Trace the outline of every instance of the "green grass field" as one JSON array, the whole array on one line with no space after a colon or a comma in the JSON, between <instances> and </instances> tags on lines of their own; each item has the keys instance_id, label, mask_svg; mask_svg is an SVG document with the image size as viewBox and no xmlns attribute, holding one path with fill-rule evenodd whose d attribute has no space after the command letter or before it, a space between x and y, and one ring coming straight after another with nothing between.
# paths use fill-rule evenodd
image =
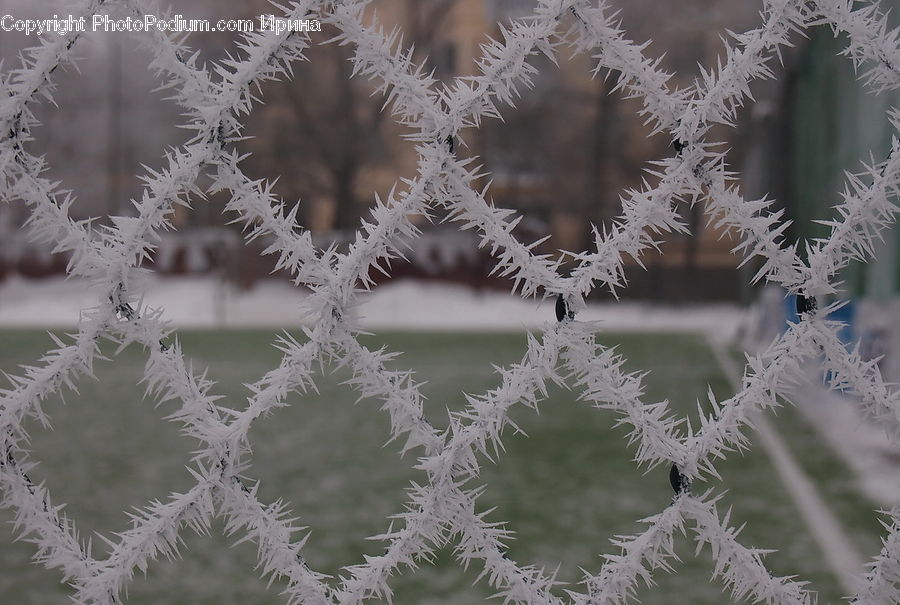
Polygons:
<instances>
[{"instance_id":1,"label":"green grass field","mask_svg":"<svg viewBox=\"0 0 900 605\"><path fill-rule=\"evenodd\" d=\"M580 404L572 391L556 390L537 415L526 409L515 409L513 419L529 435L505 434L506 451L494 466L486 461L481 479L488 487L479 507L498 507L490 519L507 521L516 536L509 553L515 560L559 569L559 580L577 583L581 567L595 572L612 536L640 530L637 520L662 510L672 499L666 468L645 473L634 464L614 414ZM422 479L411 455L401 459L394 443L386 445L389 421L376 402L356 402L356 394L340 383L347 375L327 371L317 382L320 394L291 398L291 405L258 422L251 434L255 452L248 476L259 480L262 501L285 498L312 533L304 553L312 568L331 574L360 561L362 553L379 553L384 546L364 538L386 530L386 517L402 510L408 481ZM162 420L175 406L142 399L143 351L133 347L95 368L99 381L82 380L79 395L67 394L65 406L57 398L45 405L55 426L53 432L31 426L33 459L41 463L30 475L49 484L55 503L64 502L83 535L108 534L127 527L126 509L192 485L186 466L195 443L179 435L180 425ZM723 482L707 485L727 493L722 503L733 506L733 523L748 523L741 537L746 545L779 549L766 559L771 571L808 579L822 602L839 602L841 591L763 451L756 449L720 463ZM255 546L223 537L218 523L209 537L185 532L181 560L159 561L129 586L129 603L152 604L282 603L277 582L270 587L255 574ZM446 410L463 406L462 392L481 392L497 383L490 365L518 361L524 350L523 334L395 334L367 338L367 343L405 352L395 364L415 369L428 397L427 415L434 424L446 425ZM704 400L708 384L720 399L730 395L728 385L702 338L683 335L609 335L604 342L618 344L631 369L648 369L647 400L667 398L684 414L696 414L696 400ZM779 411L776 426L867 558L879 549L879 528L871 504L860 497L850 475L793 409ZM247 392L241 383L252 382L277 363L279 352L271 346L272 332L180 332L184 348L197 367L206 366L228 405L241 407ZM58 575L30 564L31 544L12 541L11 512L0 510L0 603L46 605L69 602ZM472 586L480 569L460 570L449 551L438 553L435 563L393 579L397 603L478 603L492 592L484 581ZM656 575L657 585L638 594L643 603L717 604L731 601L710 578L713 567L708 549L695 558L690 537L681 540L677 573ZM13 373L18 363L33 362L52 342L42 331L0 331L0 369ZM94 539L94 556L103 556L104 542Z\"/></svg>"}]
</instances>

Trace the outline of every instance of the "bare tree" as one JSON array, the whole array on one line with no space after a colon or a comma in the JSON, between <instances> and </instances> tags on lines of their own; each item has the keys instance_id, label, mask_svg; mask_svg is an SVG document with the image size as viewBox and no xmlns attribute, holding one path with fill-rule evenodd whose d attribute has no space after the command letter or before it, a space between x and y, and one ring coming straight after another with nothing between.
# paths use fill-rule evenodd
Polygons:
<instances>
[{"instance_id":1,"label":"bare tree","mask_svg":"<svg viewBox=\"0 0 900 605\"><path fill-rule=\"evenodd\" d=\"M324 203L330 208L330 227L337 229L354 228L370 197L373 181L370 174L380 172L396 175L400 170L400 129L393 124L383 106L383 96L375 94L369 82L351 77L353 47L329 42L338 32L325 23L322 31L313 38L314 43L308 50L309 62L297 67L292 82L274 84L264 89L268 102L254 114L249 131L266 143L248 146L253 155L249 164L261 174L282 174L281 193L289 197ZM405 0L391 3L384 7L388 17L395 17L404 31L403 45L415 48L417 60L424 61L436 47L437 32L458 0ZM311 203L304 206L306 224L322 224L309 215L320 205Z\"/></svg>"}]
</instances>

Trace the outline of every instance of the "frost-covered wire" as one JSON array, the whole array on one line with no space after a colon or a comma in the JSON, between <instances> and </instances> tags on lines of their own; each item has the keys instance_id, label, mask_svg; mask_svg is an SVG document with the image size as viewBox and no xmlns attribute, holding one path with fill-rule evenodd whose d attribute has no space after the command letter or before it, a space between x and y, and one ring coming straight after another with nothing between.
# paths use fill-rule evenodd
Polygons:
<instances>
[{"instance_id":1,"label":"frost-covered wire","mask_svg":"<svg viewBox=\"0 0 900 605\"><path fill-rule=\"evenodd\" d=\"M339 29L334 43L353 45L353 75L372 79L396 119L409 129L419 157L416 177L402 180L385 200L378 199L346 252L315 249L308 234L296 226L297 209L273 195L271 182L247 178L235 147L243 117L257 100L251 90L266 80L287 78L309 41L304 34L249 34L238 45L238 55L205 68L185 44L157 32L149 36L154 68L186 112L193 139L166 155L166 169L148 173L133 216L114 217L101 231L68 216L74 199L40 176L44 161L24 151L36 123L28 105L52 93L52 71L69 60L76 36L42 41L0 84L9 95L0 106L2 197L29 205L31 234L72 255L68 273L93 280L101 303L85 315L72 344L62 342L0 395L0 418L5 456L0 468L4 505L15 508L21 532L37 541L39 562L62 569L80 603L116 603L132 575L161 555L175 555L183 526L204 533L215 513L225 516L227 532L257 543L262 574L285 578L288 603L354 603L391 596L390 576L427 559L436 547L453 543L460 563L480 562L483 577L509 602L557 604L554 575L509 559L504 543L511 531L477 508L482 488L472 486L484 461L499 455L510 409L520 404L536 409L550 383L571 385L591 405L616 411L628 426L639 464L671 463L684 481L715 472L715 460L747 444L743 431L754 411L771 407L800 373L800 362L823 354L835 389L852 388L876 418L897 418L897 397L881 380L875 365L842 348L823 312L807 314L748 364L740 392L722 403L709 396L713 411L696 428L682 423L663 402L644 403L640 375L623 372L624 359L595 342L594 328L567 315L530 338L522 362L498 369L499 387L468 397L464 410L451 414L449 430L438 432L423 415L421 389L410 373L390 369L391 352L369 350L358 342L353 317L361 293L373 286L370 274L402 256L403 241L420 235L413 216L431 217L438 208L464 228L474 228L496 259L495 272L510 278L522 296L559 296L575 312L597 282L614 290L624 285L624 256L639 258L661 232L686 232L676 206L705 200L707 213L743 238L735 252L762 260L758 276L807 295L834 291L836 275L848 260L871 257L875 238L894 221L898 174L895 153L851 180L829 237L811 242L807 262L781 239L787 224L768 200L744 201L707 133L714 123L731 123L755 79L773 77L768 62L805 26L826 23L850 36L849 57L868 68L868 80L876 89L896 86L897 40L880 11L841 1L765 1L761 26L726 42L725 59L689 89L673 90L658 61L642 55L645 45L632 43L604 4L595 7L585 0L541 0L532 18L509 23L483 46L478 75L439 85L403 45L401 30L383 31L362 1L307 1L280 7L291 18L319 17ZM452 142L485 119L493 119L532 85L531 55L542 53L553 60L564 44L594 56L597 74L618 73L617 88L643 101L643 116L675 140L677 154L656 164L657 185L626 193L620 218L595 232L595 251L570 253L578 265L569 277L561 275L559 261L539 254L515 237L516 213L492 206L486 190L474 190L479 168ZM417 466L427 480L411 487L406 509L379 539L387 544L384 553L345 569L336 588L307 566L301 553L305 540L284 502L265 505L256 496L257 485L243 476L250 455L248 434L254 421L286 404L290 393L312 389L315 364L330 361L350 367L350 384L363 398L380 400L391 421L391 436L419 454ZM190 490L140 508L105 560L93 560L70 521L59 515L44 488L29 481L23 461L26 417L46 420L40 401L90 372L102 337L146 349L145 386L155 399L177 405L169 417L200 443L191 472L197 481ZM248 240L266 236L278 267L292 272L296 284L310 288L304 310L313 321L300 340L285 334L279 341L281 363L253 385L243 410L220 407L211 382L194 370L157 311L142 305L143 261L153 253L160 231L170 228L173 206L219 191L229 192L225 210L246 228ZM619 537L598 574L585 576L585 592L567 591L571 603L621 603L633 596L639 579L649 583L655 570L672 570L675 534L693 520L697 543L711 545L718 575L735 594L771 603L808 603L809 595L801 583L769 574L759 551L739 544L736 530L716 510L717 497L691 495L688 487L638 535ZM896 599L896 513L857 603ZM89 12L118 3L138 16L150 12L143 0L94 0L78 9ZM213 177L205 190L196 184L202 173Z\"/></svg>"}]
</instances>

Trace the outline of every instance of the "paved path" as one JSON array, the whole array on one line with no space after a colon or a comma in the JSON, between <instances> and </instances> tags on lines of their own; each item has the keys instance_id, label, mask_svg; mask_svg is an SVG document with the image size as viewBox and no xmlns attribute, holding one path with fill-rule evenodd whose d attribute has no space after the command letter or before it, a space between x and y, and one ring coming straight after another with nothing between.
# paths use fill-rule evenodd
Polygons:
<instances>
[{"instance_id":1,"label":"paved path","mask_svg":"<svg viewBox=\"0 0 900 605\"><path fill-rule=\"evenodd\" d=\"M752 419L759 438L760 444L769 456L775 469L798 509L812 536L818 544L830 568L839 580L844 591L849 595L855 594L864 568L863 560L841 525L822 498L813 482L804 471L779 435L775 427L764 414L759 414ZM740 387L741 373L736 364L720 344L710 340L710 346L721 368L735 390Z\"/></svg>"}]
</instances>

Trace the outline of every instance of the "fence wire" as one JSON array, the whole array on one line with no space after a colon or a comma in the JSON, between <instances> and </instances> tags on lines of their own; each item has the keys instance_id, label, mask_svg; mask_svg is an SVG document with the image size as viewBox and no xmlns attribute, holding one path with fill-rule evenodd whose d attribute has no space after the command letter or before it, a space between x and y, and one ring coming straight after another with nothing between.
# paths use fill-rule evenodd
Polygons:
<instances>
[{"instance_id":1,"label":"fence wire","mask_svg":"<svg viewBox=\"0 0 900 605\"><path fill-rule=\"evenodd\" d=\"M715 553L715 573L733 595L776 605L814 602L803 581L771 575L759 550L742 545L713 493L692 493L692 481L716 473L715 461L748 445L746 428L753 413L775 407L806 361L818 359L831 374L830 387L857 395L866 413L888 426L900 426L900 396L882 381L877 366L842 345L826 309L816 309L814 297L838 292L837 273L852 260L870 258L880 233L894 221L900 166L897 137L888 156L849 179L828 237L807 242L805 258L782 238L786 223L770 199L745 200L709 134L712 124L731 124L755 80L774 77L770 65L792 38L813 26L829 26L850 40L845 52L872 91L900 88L900 48L878 5L847 0L766 0L759 27L727 38L725 59L686 89L674 90L668 75L631 40L606 7L583 0L540 0L532 16L500 26L501 36L484 45L477 76L437 82L401 43L401 30L386 31L371 17L366 0L302 0L279 7L289 19L319 19L342 32L334 42L353 46L353 74L373 80L417 148L417 173L375 205L346 251L316 248L297 220L297 209L272 194L271 183L244 175L235 145L255 101L252 90L265 81L289 78L311 42L306 32L248 33L230 59L202 66L191 48L163 32L146 33L154 55L151 66L184 110L191 140L165 155L165 169L145 173L143 194L129 216L111 217L111 227L98 229L69 215L75 197L44 177L45 159L26 150L37 123L32 107L53 97L53 72L72 61L78 31L45 37L0 79L0 158L2 199L28 206L31 236L70 256L69 275L90 279L102 303L84 311L78 329L0 391L0 485L3 505L14 510L18 532L34 541L36 562L60 571L76 603L121 604L128 580L161 555L173 556L184 528L206 531L215 515L226 519L226 530L257 543L261 572L284 580L287 603L347 604L391 597L390 576L424 561L444 544L453 544L460 565L473 563L506 602L526 604L624 604L655 571L675 568L674 536L687 530ZM474 184L479 174L455 141L500 112L529 87L536 70L528 60L540 52L554 59L563 47L592 56L598 75L617 78L618 88L643 102L642 116L674 141L675 154L658 162L659 182L624 194L621 216L595 233L590 251L568 252L576 268L564 275L560 260L538 255L514 235L515 213L494 206ZM741 237L736 251L760 268L754 278L782 285L802 300L800 319L763 351L748 359L739 393L724 401L711 401L713 412L691 427L661 402L644 401L640 375L623 371L623 358L595 341L595 327L578 321L577 312L593 289L623 287L624 258L655 248L657 233L688 231L678 207L701 202L713 220ZM554 575L509 559L503 542L508 532L478 511L479 489L471 484L488 452L501 451L500 438L513 406L537 407L550 383L567 383L590 405L619 412L641 467L669 466L676 497L638 535L616 538L599 571L585 574L580 590L556 596ZM477 234L496 259L495 272L510 278L521 296L556 299L557 318L528 340L521 362L500 370L501 383L450 415L449 431L435 430L423 413L422 392L410 373L388 369L389 352L370 350L359 342L350 309L371 285L369 274L399 255L400 241L419 235L414 217L438 209ZM262 503L244 472L251 458L248 433L255 419L287 404L288 395L311 387L315 364L337 360L354 373L350 384L363 398L379 401L391 420L391 434L416 454L428 481L409 490L409 501L380 539L386 550L344 570L335 585L306 564L293 514L284 505ZM171 417L199 442L192 489L149 504L133 515L132 527L113 538L107 558L95 559L45 487L28 478L26 418L47 422L41 402L92 372L100 338L142 345L147 355L145 376L150 394L177 407ZM283 356L278 366L252 385L245 407L236 412L218 404L209 381L193 371L159 310L142 306L145 268L163 230L171 229L174 207L214 192L227 192L226 215L246 226L247 239L268 237L279 268L290 271L297 286L309 288L305 338L278 340ZM887 513L882 551L872 561L852 604L900 603L900 510ZM143 0L89 0L71 8L76 17L123 9L140 18L154 8ZM900 114L890 113L892 128L900 127Z\"/></svg>"}]
</instances>

